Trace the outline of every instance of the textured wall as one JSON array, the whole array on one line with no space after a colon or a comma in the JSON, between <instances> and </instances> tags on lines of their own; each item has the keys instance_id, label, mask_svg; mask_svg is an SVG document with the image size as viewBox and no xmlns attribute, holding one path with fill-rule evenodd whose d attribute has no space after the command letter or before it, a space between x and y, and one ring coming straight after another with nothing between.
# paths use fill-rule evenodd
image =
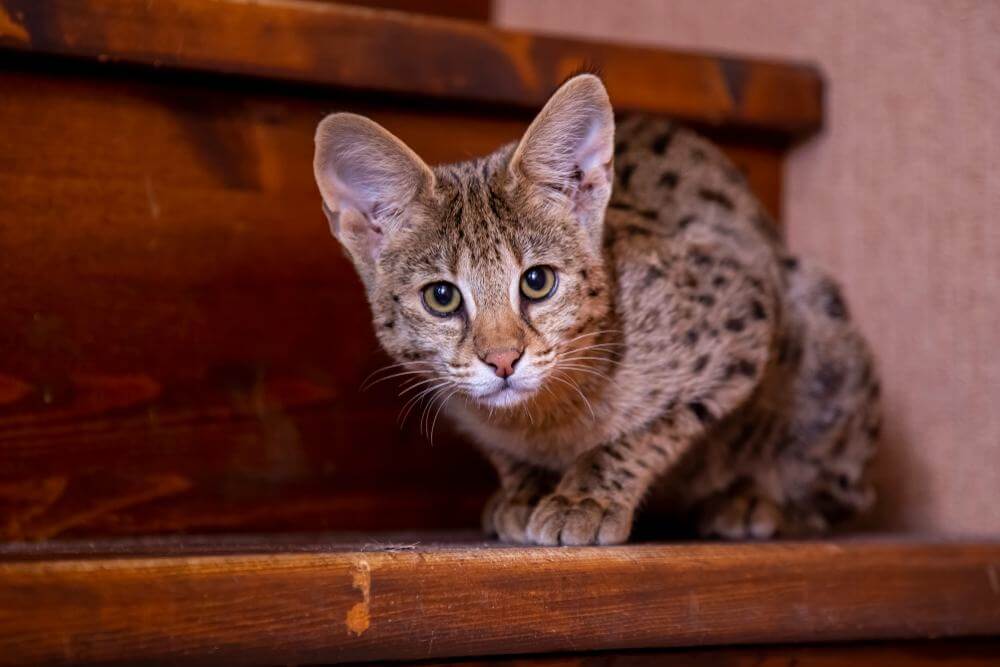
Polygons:
<instances>
[{"instance_id":1,"label":"textured wall","mask_svg":"<svg viewBox=\"0 0 1000 667\"><path fill-rule=\"evenodd\" d=\"M1000 532L1000 178L1000 1L869 0L593 0L572 4L559 0L496 0L495 17L499 25L602 39L812 61L820 64L828 80L827 128L821 136L798 148L786 165L785 217L791 246L835 271L843 280L855 314L876 348L885 380L886 424L883 453L877 465L882 485L879 519L882 525L949 532Z\"/></svg>"}]
</instances>

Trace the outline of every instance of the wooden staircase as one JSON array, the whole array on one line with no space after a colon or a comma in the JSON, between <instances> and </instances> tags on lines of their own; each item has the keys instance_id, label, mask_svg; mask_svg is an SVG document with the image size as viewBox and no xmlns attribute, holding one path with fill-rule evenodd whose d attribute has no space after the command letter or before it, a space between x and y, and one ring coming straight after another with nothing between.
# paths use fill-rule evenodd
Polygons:
<instances>
[{"instance_id":1,"label":"wooden staircase","mask_svg":"<svg viewBox=\"0 0 1000 667\"><path fill-rule=\"evenodd\" d=\"M470 23L296 0L0 0L0 522L0 664L77 663L285 664L535 654L515 664L891 664L996 664L1000 649L989 637L1000 634L1000 545L995 541L874 537L839 541L756 544L637 544L612 548L524 548L488 543L455 531L471 529L494 482L489 468L453 433L442 433L431 448L413 424L398 428L395 389L357 390L380 364L361 287L327 231L311 175L313 129L326 112L352 109L381 121L431 162L461 159L515 139L558 82L583 67L601 70L617 109L672 115L709 133L732 156L766 206L780 218L782 159L789 148L822 128L822 77L812 66L533 36Z\"/></svg>"}]
</instances>

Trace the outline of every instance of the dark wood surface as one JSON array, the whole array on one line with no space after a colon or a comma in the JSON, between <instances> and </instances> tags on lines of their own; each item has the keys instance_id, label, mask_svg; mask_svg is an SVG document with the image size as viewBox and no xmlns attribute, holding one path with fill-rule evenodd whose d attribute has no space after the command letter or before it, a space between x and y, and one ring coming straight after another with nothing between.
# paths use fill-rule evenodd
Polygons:
<instances>
[{"instance_id":1,"label":"dark wood surface","mask_svg":"<svg viewBox=\"0 0 1000 667\"><path fill-rule=\"evenodd\" d=\"M485 24L387 12L326 3L234 0L160 0L151 3L128 0L0 0L0 45L29 52L63 54L101 60L242 74L372 91L465 100L537 109L563 79L582 68L597 68L605 74L611 98L618 108L663 113L709 126L729 127L785 140L801 138L819 130L822 116L822 81L816 70L809 66L542 37L496 29Z\"/></svg>"},{"instance_id":2,"label":"dark wood surface","mask_svg":"<svg viewBox=\"0 0 1000 667\"><path fill-rule=\"evenodd\" d=\"M1000 542L936 542L872 538L838 542L739 544L642 544L609 548L525 548L412 536L343 542L314 537L302 541L238 540L228 545L221 538L213 555L180 540L130 549L126 543L57 545L46 558L40 545L6 546L0 559L0 663L139 661L280 664L564 651L878 639L911 639L1000 634Z\"/></svg>"},{"instance_id":3,"label":"dark wood surface","mask_svg":"<svg viewBox=\"0 0 1000 667\"><path fill-rule=\"evenodd\" d=\"M0 310L0 540L217 531L294 530L380 530L472 528L495 480L487 465L440 422L433 446L420 432L414 415L400 431L398 385L392 380L361 393L363 380L383 363L369 325L369 309L353 271L327 230L311 175L312 133L325 112L347 109L370 115L399 135L432 163L482 154L520 135L532 112L363 94L331 86L303 87L256 79L45 57L27 50L0 51ZM724 136L725 148L747 172L752 186L774 212L780 204L781 151L746 137ZM84 1L67 26L43 34L128 41L123 6L111 1L106 25L87 13ZM7 11L0 33L55 24L60 12L42 17L0 2ZM160 11L174 3L128 3ZM205 17L191 8L194 24Z\"/></svg>"},{"instance_id":4,"label":"dark wood surface","mask_svg":"<svg viewBox=\"0 0 1000 667\"><path fill-rule=\"evenodd\" d=\"M327 2L333 4L359 6L377 9L383 9L418 14L424 14L448 18L479 21L489 21L492 14L492 0L310 0L318 2Z\"/></svg>"},{"instance_id":5,"label":"dark wood surface","mask_svg":"<svg viewBox=\"0 0 1000 667\"><path fill-rule=\"evenodd\" d=\"M611 653L602 652L580 655L497 657L484 659L451 661L383 662L375 663L381 665L419 665L425 667L447 666L452 667L781 667L841 667L848 665L859 667L980 667L1000 665L1000 640L953 640L810 645L806 646L745 646L656 650Z\"/></svg>"}]
</instances>

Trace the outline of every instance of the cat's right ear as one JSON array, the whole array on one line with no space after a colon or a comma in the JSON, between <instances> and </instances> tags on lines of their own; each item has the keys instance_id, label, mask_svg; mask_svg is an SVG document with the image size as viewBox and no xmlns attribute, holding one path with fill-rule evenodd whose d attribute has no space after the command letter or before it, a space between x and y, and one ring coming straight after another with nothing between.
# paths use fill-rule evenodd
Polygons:
<instances>
[{"instance_id":1,"label":"cat's right ear","mask_svg":"<svg viewBox=\"0 0 1000 667\"><path fill-rule=\"evenodd\" d=\"M375 261L386 240L399 227L403 212L420 194L433 188L434 176L429 167L400 140L376 123L364 117L348 113L338 113L327 116L319 125L315 137L314 173L333 235L342 243L351 256L363 280L369 285L373 273Z\"/></svg>"}]
</instances>

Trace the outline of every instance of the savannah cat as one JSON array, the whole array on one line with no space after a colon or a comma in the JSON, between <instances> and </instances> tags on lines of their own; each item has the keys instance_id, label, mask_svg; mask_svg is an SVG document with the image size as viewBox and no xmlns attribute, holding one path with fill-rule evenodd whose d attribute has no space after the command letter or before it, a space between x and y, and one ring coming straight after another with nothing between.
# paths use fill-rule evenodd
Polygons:
<instances>
[{"instance_id":1,"label":"savannah cat","mask_svg":"<svg viewBox=\"0 0 1000 667\"><path fill-rule=\"evenodd\" d=\"M431 168L397 138L367 118L341 112L324 118L316 132L315 174L332 232L348 252L365 286L378 339L403 370L476 442L497 470L502 485L484 510L483 527L504 541L550 545L616 544L628 539L638 503L657 489L707 537L758 538L823 531L835 519L865 510L874 499L866 470L879 429L878 383L866 344L853 326L836 284L821 271L789 254L741 174L713 144L667 120L632 116L616 123L601 79L587 73L570 79L557 90L520 140L482 158Z\"/></svg>"}]
</instances>

